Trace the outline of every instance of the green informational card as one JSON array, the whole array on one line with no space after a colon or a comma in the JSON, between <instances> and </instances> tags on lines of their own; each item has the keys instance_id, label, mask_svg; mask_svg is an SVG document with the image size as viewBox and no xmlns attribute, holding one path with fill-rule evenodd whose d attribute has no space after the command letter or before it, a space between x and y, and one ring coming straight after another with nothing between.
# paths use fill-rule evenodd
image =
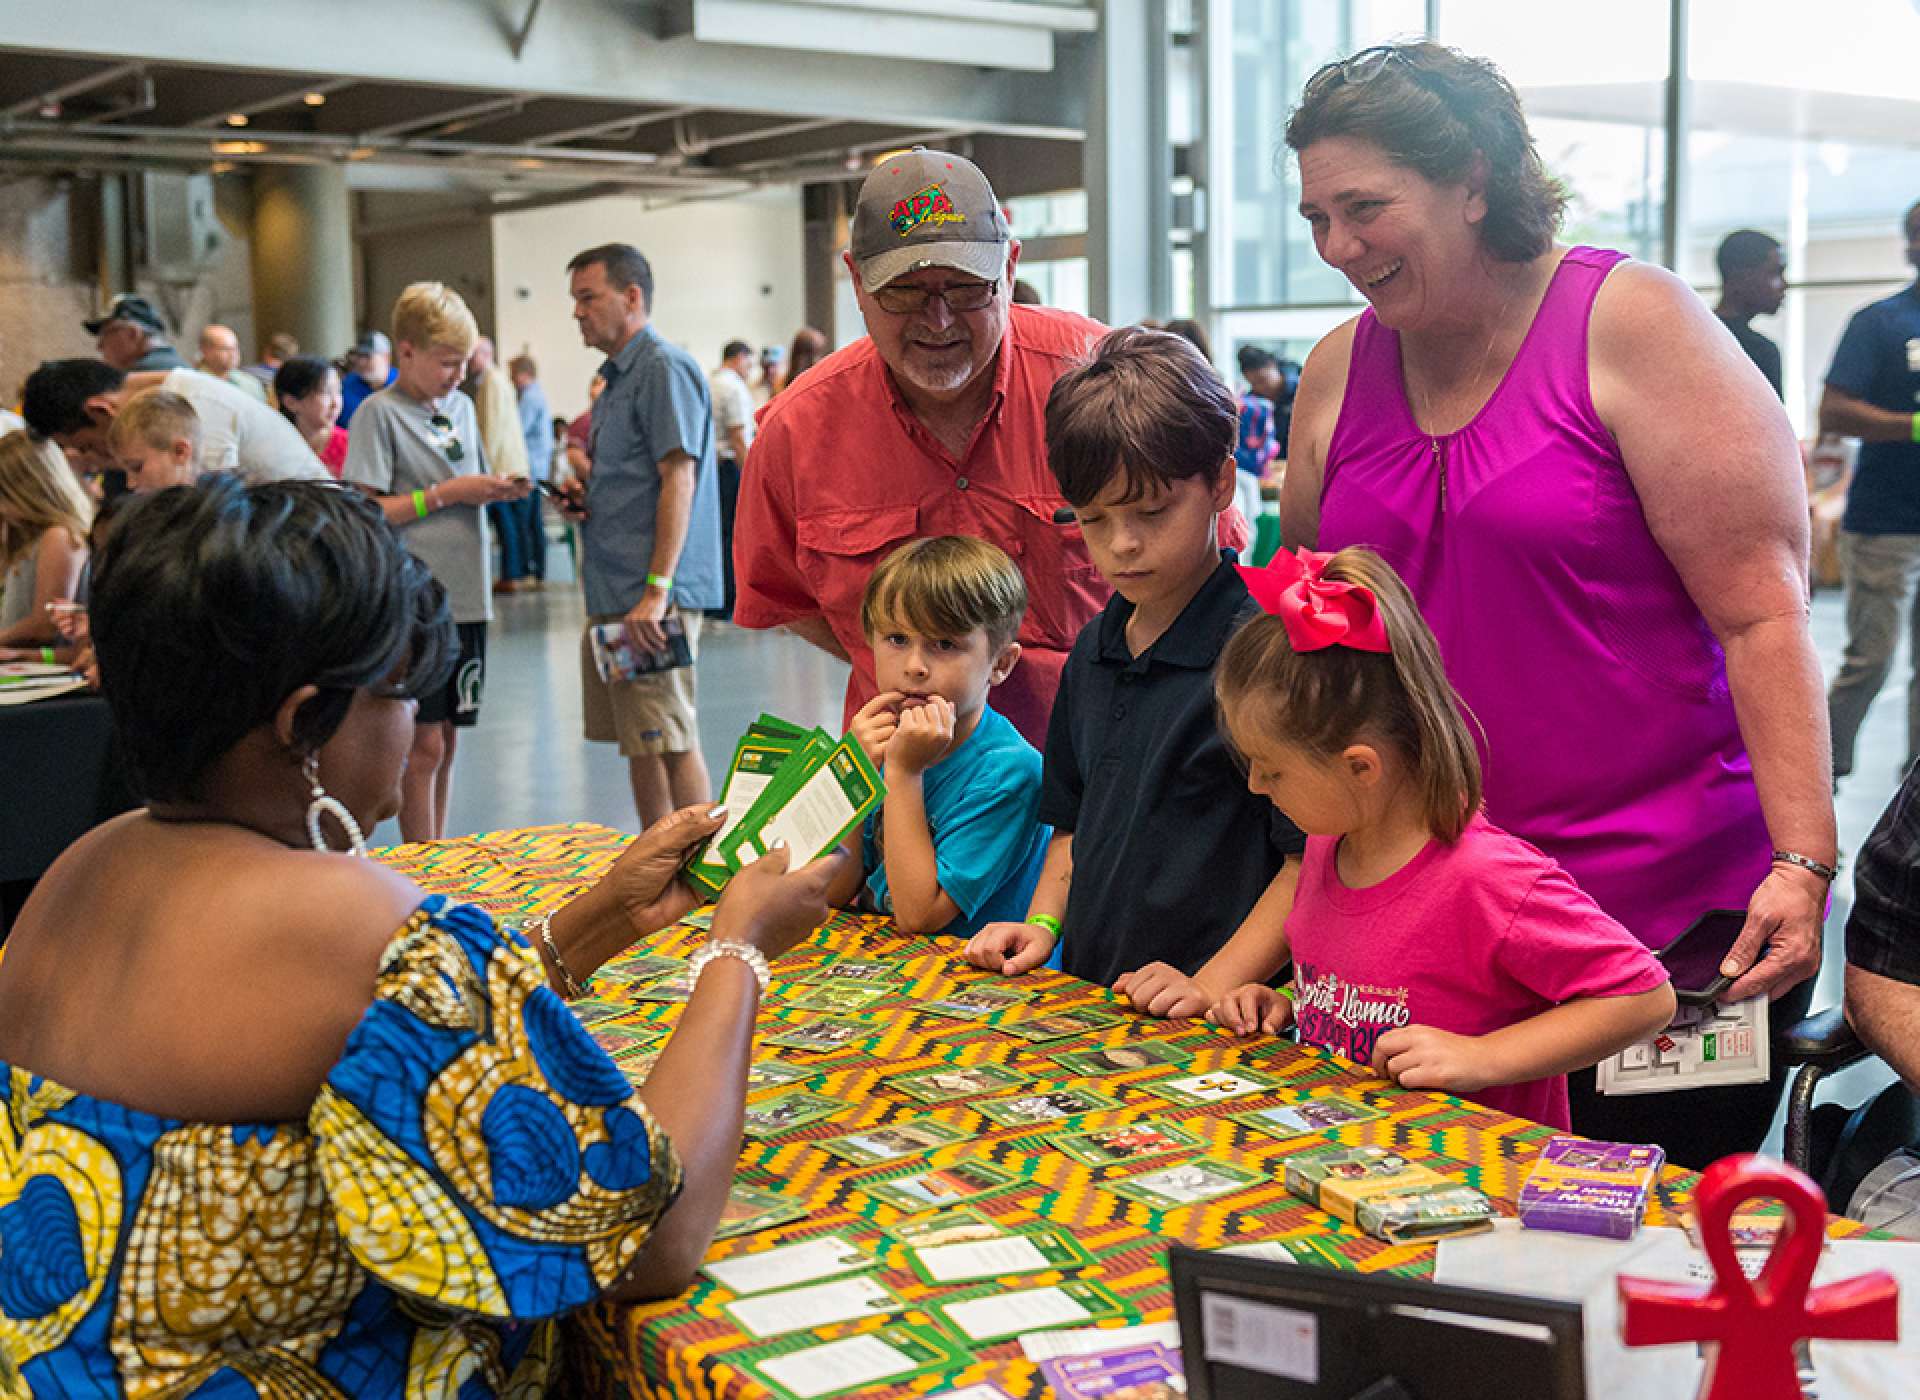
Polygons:
<instances>
[{"instance_id":1,"label":"green informational card","mask_svg":"<svg viewBox=\"0 0 1920 1400\"><path fill-rule=\"evenodd\" d=\"M1035 1043L1084 1035L1106 1030L1123 1023L1127 1018L1119 1014L1090 1008L1076 1008L996 1023L995 1029L1002 1033Z\"/></svg>"},{"instance_id":2,"label":"green informational card","mask_svg":"<svg viewBox=\"0 0 1920 1400\"><path fill-rule=\"evenodd\" d=\"M961 1020L982 1020L999 1013L1024 1006L1032 993L986 985L977 985L951 989L915 1006L913 1010Z\"/></svg>"},{"instance_id":3,"label":"green informational card","mask_svg":"<svg viewBox=\"0 0 1920 1400\"><path fill-rule=\"evenodd\" d=\"M770 1354L748 1353L740 1363L781 1400L818 1400L824 1396L863 1393L879 1386L896 1384L930 1372L959 1370L971 1360L964 1349L932 1327L910 1324L897 1324L832 1341L785 1349Z\"/></svg>"},{"instance_id":4,"label":"green informational card","mask_svg":"<svg viewBox=\"0 0 1920 1400\"><path fill-rule=\"evenodd\" d=\"M881 1027L862 1021L823 1016L812 1020L784 1026L781 1030L763 1037L764 1044L820 1053L835 1051L879 1034Z\"/></svg>"},{"instance_id":5,"label":"green informational card","mask_svg":"<svg viewBox=\"0 0 1920 1400\"><path fill-rule=\"evenodd\" d=\"M1164 1210L1181 1208L1236 1194L1271 1182L1267 1176L1237 1164L1200 1156L1132 1176L1102 1181L1097 1184L1108 1192Z\"/></svg>"},{"instance_id":6,"label":"green informational card","mask_svg":"<svg viewBox=\"0 0 1920 1400\"><path fill-rule=\"evenodd\" d=\"M1077 1077L1095 1077L1190 1061L1193 1053L1150 1040L1131 1044L1090 1049L1053 1052L1055 1060L1067 1074Z\"/></svg>"},{"instance_id":7,"label":"green informational card","mask_svg":"<svg viewBox=\"0 0 1920 1400\"><path fill-rule=\"evenodd\" d=\"M996 1290L976 1296L926 1304L927 1310L935 1314L954 1334L977 1343L988 1343L1038 1330L1078 1326L1131 1315L1124 1302L1099 1283L1076 1279L1049 1286L1014 1290Z\"/></svg>"},{"instance_id":8,"label":"green informational card","mask_svg":"<svg viewBox=\"0 0 1920 1400\"><path fill-rule=\"evenodd\" d=\"M1278 1081L1252 1070L1238 1068L1231 1071L1220 1071L1148 1081L1135 1087L1181 1104L1201 1106L1272 1093L1279 1087Z\"/></svg>"},{"instance_id":9,"label":"green informational card","mask_svg":"<svg viewBox=\"0 0 1920 1400\"><path fill-rule=\"evenodd\" d=\"M909 1248L942 1245L990 1239L1014 1233L972 1207L954 1206L897 1222L883 1231L886 1236Z\"/></svg>"},{"instance_id":10,"label":"green informational card","mask_svg":"<svg viewBox=\"0 0 1920 1400\"><path fill-rule=\"evenodd\" d=\"M1029 1082L1031 1077L999 1066L983 1064L965 1067L943 1067L892 1077L884 1081L891 1088L920 1102L934 1104L998 1094Z\"/></svg>"},{"instance_id":11,"label":"green informational card","mask_svg":"<svg viewBox=\"0 0 1920 1400\"><path fill-rule=\"evenodd\" d=\"M735 871L783 842L791 849L794 868L811 861L835 847L882 803L886 791L880 776L860 746L849 735L831 747L817 767L813 765L814 744L787 764L739 825L716 843L722 859ZM794 781L795 763L802 765Z\"/></svg>"},{"instance_id":12,"label":"green informational card","mask_svg":"<svg viewBox=\"0 0 1920 1400\"><path fill-rule=\"evenodd\" d=\"M873 1127L817 1141L816 1145L836 1156L859 1165L880 1165L921 1155L936 1148L967 1140L971 1135L964 1129L929 1119L923 1119Z\"/></svg>"},{"instance_id":13,"label":"green informational card","mask_svg":"<svg viewBox=\"0 0 1920 1400\"><path fill-rule=\"evenodd\" d=\"M767 1060L754 1062L748 1070L746 1089L748 1093L772 1087L783 1086L812 1078L816 1071L780 1060Z\"/></svg>"},{"instance_id":14,"label":"green informational card","mask_svg":"<svg viewBox=\"0 0 1920 1400\"><path fill-rule=\"evenodd\" d=\"M899 966L893 962L855 957L841 957L806 969L794 975L790 980L810 983L896 986L906 980Z\"/></svg>"},{"instance_id":15,"label":"green informational card","mask_svg":"<svg viewBox=\"0 0 1920 1400\"><path fill-rule=\"evenodd\" d=\"M1283 1140L1323 1132L1353 1124L1371 1121L1385 1116L1385 1111L1359 1100L1336 1095L1309 1099L1295 1103L1251 1110L1231 1115L1232 1120L1275 1138Z\"/></svg>"},{"instance_id":16,"label":"green informational card","mask_svg":"<svg viewBox=\"0 0 1920 1400\"><path fill-rule=\"evenodd\" d=\"M1012 1173L983 1162L961 1162L945 1167L931 1169L881 1180L864 1180L857 1183L859 1191L909 1213L921 1213L1012 1188L1022 1183Z\"/></svg>"},{"instance_id":17,"label":"green informational card","mask_svg":"<svg viewBox=\"0 0 1920 1400\"><path fill-rule=\"evenodd\" d=\"M718 893L739 867L726 858L726 841L771 791L782 784L791 759L806 765L809 747L816 749L815 759L822 759L832 746L831 739L764 714L739 741L721 784L720 799L728 814L720 829L698 850L685 869L690 880L710 893ZM788 789L799 781L798 769L784 779Z\"/></svg>"},{"instance_id":18,"label":"green informational card","mask_svg":"<svg viewBox=\"0 0 1920 1400\"><path fill-rule=\"evenodd\" d=\"M632 954L615 959L602 966L591 977L596 987L614 987L652 982L683 969L685 965L684 959L651 952Z\"/></svg>"},{"instance_id":19,"label":"green informational card","mask_svg":"<svg viewBox=\"0 0 1920 1400\"><path fill-rule=\"evenodd\" d=\"M1044 1228L1016 1231L989 1240L918 1245L907 1250L911 1266L922 1282L932 1285L963 1284L1044 1272L1077 1270L1091 1263L1090 1257L1073 1239L1058 1229Z\"/></svg>"},{"instance_id":20,"label":"green informational card","mask_svg":"<svg viewBox=\"0 0 1920 1400\"><path fill-rule=\"evenodd\" d=\"M636 986L630 993L630 1001L642 1003L683 1003L689 1000L692 992L692 979L683 963L677 970L654 981Z\"/></svg>"},{"instance_id":21,"label":"green informational card","mask_svg":"<svg viewBox=\"0 0 1920 1400\"><path fill-rule=\"evenodd\" d=\"M781 1004L786 1007L834 1012L853 1012L862 1010L896 993L897 987L851 984L805 983L797 993L784 999Z\"/></svg>"},{"instance_id":22,"label":"green informational card","mask_svg":"<svg viewBox=\"0 0 1920 1400\"><path fill-rule=\"evenodd\" d=\"M1023 1126L1053 1122L1091 1112L1109 1111L1123 1106L1120 1100L1090 1088L1038 1089L1029 1093L1006 1098L984 1100L973 1105L982 1115L1003 1126Z\"/></svg>"},{"instance_id":23,"label":"green informational card","mask_svg":"<svg viewBox=\"0 0 1920 1400\"><path fill-rule=\"evenodd\" d=\"M805 1218L811 1212L803 1202L776 1193L736 1183L731 1188L714 1235L715 1239L725 1239L758 1232Z\"/></svg>"},{"instance_id":24,"label":"green informational card","mask_svg":"<svg viewBox=\"0 0 1920 1400\"><path fill-rule=\"evenodd\" d=\"M1202 1142L1197 1135L1169 1120L1150 1118L1130 1123L1079 1131L1060 1131L1047 1135L1045 1140L1050 1147L1087 1166L1104 1167L1193 1152Z\"/></svg>"},{"instance_id":25,"label":"green informational card","mask_svg":"<svg viewBox=\"0 0 1920 1400\"><path fill-rule=\"evenodd\" d=\"M759 1138L776 1136L849 1110L852 1105L803 1090L791 1089L780 1094L746 1105L742 1132L748 1137Z\"/></svg>"},{"instance_id":26,"label":"green informational card","mask_svg":"<svg viewBox=\"0 0 1920 1400\"><path fill-rule=\"evenodd\" d=\"M593 1028L591 1033L596 1041L616 1063L624 1063L639 1055L657 1051L658 1044L667 1034L666 1028L649 1024L603 1024Z\"/></svg>"}]
</instances>

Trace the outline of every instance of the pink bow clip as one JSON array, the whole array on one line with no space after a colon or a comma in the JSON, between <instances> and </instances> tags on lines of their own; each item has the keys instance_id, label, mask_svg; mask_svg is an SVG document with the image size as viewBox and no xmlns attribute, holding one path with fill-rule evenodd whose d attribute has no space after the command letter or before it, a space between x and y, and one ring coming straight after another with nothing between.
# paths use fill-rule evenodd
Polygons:
<instances>
[{"instance_id":1,"label":"pink bow clip","mask_svg":"<svg viewBox=\"0 0 1920 1400\"><path fill-rule=\"evenodd\" d=\"M1337 645L1374 653L1391 653L1390 641L1373 592L1361 585L1325 579L1324 570L1332 555L1301 549L1292 554L1281 552L1264 568L1237 566L1248 590L1263 611L1280 618L1295 652L1310 652Z\"/></svg>"}]
</instances>

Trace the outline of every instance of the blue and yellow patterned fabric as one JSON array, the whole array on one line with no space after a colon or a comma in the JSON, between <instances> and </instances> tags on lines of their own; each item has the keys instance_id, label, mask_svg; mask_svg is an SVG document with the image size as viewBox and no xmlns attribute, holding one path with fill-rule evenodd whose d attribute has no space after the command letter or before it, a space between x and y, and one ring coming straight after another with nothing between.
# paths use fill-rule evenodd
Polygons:
<instances>
[{"instance_id":1,"label":"blue and yellow patterned fabric","mask_svg":"<svg viewBox=\"0 0 1920 1400\"><path fill-rule=\"evenodd\" d=\"M517 937L497 932L482 911L431 896L387 946L373 999L304 1123L206 1124L157 1117L68 1091L19 1067L0 1065L0 1396L120 1397L528 1397L543 1394L556 1343L552 1319L597 1297L631 1263L680 1187L680 1168L669 1143L617 1068L546 984L536 959Z\"/></svg>"}]
</instances>

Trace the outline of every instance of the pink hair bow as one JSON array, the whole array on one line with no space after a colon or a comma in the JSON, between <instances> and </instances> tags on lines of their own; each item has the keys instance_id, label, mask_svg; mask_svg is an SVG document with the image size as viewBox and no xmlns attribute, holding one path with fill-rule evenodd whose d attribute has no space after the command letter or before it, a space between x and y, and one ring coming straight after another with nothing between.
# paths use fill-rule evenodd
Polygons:
<instances>
[{"instance_id":1,"label":"pink hair bow","mask_svg":"<svg viewBox=\"0 0 1920 1400\"><path fill-rule=\"evenodd\" d=\"M1337 645L1374 653L1391 653L1390 641L1373 592L1362 585L1325 579L1325 569L1332 555L1301 549L1292 554L1279 552L1265 568L1237 566L1252 596L1265 612L1280 618L1295 652L1310 652Z\"/></svg>"}]
</instances>

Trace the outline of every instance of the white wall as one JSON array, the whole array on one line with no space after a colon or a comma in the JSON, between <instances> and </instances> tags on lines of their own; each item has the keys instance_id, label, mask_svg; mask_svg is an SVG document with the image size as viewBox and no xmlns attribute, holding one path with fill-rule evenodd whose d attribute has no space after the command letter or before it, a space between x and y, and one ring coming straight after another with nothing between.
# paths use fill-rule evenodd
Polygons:
<instances>
[{"instance_id":1,"label":"white wall","mask_svg":"<svg viewBox=\"0 0 1920 1400\"><path fill-rule=\"evenodd\" d=\"M573 321L565 265L574 254L597 244L619 241L635 245L649 260L655 277L653 322L663 337L686 348L710 371L728 340L787 345L804 318L802 211L797 188L650 209L642 199L622 196L495 216L493 226L496 337L503 358L527 352L535 359L555 413L571 417L586 408L586 385L605 357L582 345Z\"/></svg>"}]
</instances>

